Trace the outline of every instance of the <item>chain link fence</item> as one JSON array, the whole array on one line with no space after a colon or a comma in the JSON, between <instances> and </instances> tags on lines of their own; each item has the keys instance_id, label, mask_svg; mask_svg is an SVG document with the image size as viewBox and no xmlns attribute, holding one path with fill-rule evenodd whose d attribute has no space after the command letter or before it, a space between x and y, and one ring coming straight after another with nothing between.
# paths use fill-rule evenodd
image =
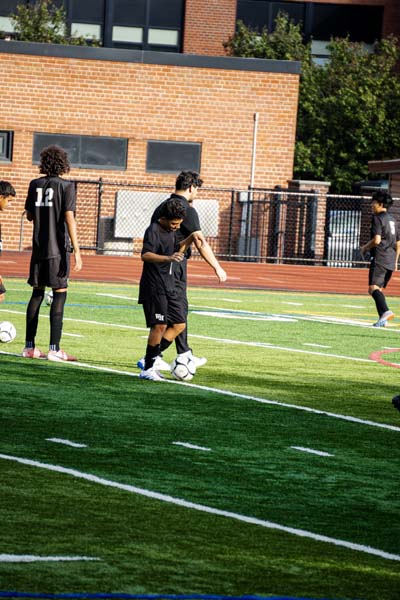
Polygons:
<instances>
[{"instance_id":1,"label":"chain link fence","mask_svg":"<svg viewBox=\"0 0 400 600\"><path fill-rule=\"evenodd\" d=\"M371 196L349 196L326 194L316 190L300 191L284 190L277 187L273 189L256 189L242 190L211 188L200 188L194 205L199 214L202 231L217 257L221 260L263 262L282 264L305 264L344 267L357 267L368 266L367 258L360 255L359 246L370 239ZM77 197L77 223L80 243L85 252L106 255L138 255L141 250L143 236L156 206L170 195L171 188L100 181L75 181ZM400 199L395 199L391 212L400 220ZM22 224L20 248L24 247L28 239ZM194 251L194 259L199 256Z\"/></svg>"}]
</instances>

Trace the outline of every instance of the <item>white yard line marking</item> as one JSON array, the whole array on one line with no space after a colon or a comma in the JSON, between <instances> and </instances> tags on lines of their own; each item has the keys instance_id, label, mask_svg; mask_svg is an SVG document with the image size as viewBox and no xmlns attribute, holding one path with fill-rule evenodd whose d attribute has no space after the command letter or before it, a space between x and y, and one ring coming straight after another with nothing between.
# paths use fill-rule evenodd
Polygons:
<instances>
[{"instance_id":1,"label":"white yard line marking","mask_svg":"<svg viewBox=\"0 0 400 600\"><path fill-rule=\"evenodd\" d=\"M46 438L46 441L51 441L49 442L57 443L69 446L76 448L86 448L87 446L88 445L73 442L69 440L60 438Z\"/></svg>"},{"instance_id":2,"label":"white yard line marking","mask_svg":"<svg viewBox=\"0 0 400 600\"><path fill-rule=\"evenodd\" d=\"M132 296L119 295L107 293L95 293L95 296L108 297L117 299L121 299L133 301L137 301L139 299L135 298L131 297Z\"/></svg>"},{"instance_id":3,"label":"white yard line marking","mask_svg":"<svg viewBox=\"0 0 400 600\"><path fill-rule=\"evenodd\" d=\"M185 447L191 449L205 451L210 452L212 451L211 448L205 447L200 446L184 442L183 442L176 441L171 443L174 445L176 445Z\"/></svg>"},{"instance_id":4,"label":"white yard line marking","mask_svg":"<svg viewBox=\"0 0 400 600\"><path fill-rule=\"evenodd\" d=\"M26 555L0 554L0 563L5 562L19 563L36 562L50 562L73 561L97 561L101 559L97 558L84 556L48 556Z\"/></svg>"},{"instance_id":5,"label":"white yard line marking","mask_svg":"<svg viewBox=\"0 0 400 600\"><path fill-rule=\"evenodd\" d=\"M63 331L63 335L73 337L79 338L83 338L84 336L80 334L76 334L70 333Z\"/></svg>"},{"instance_id":6,"label":"white yard line marking","mask_svg":"<svg viewBox=\"0 0 400 600\"><path fill-rule=\"evenodd\" d=\"M331 457L335 455L322 451L320 451L308 448L295 446L291 446L292 449L316 455L326 457Z\"/></svg>"},{"instance_id":7,"label":"white yard line marking","mask_svg":"<svg viewBox=\"0 0 400 600\"><path fill-rule=\"evenodd\" d=\"M366 306L354 305L340 305L345 308L360 309L366 309Z\"/></svg>"},{"instance_id":8,"label":"white yard line marking","mask_svg":"<svg viewBox=\"0 0 400 600\"><path fill-rule=\"evenodd\" d=\"M326 348L328 349L332 347L331 346L323 345L315 343L304 343L301 345L313 347Z\"/></svg>"},{"instance_id":9,"label":"white yard line marking","mask_svg":"<svg viewBox=\"0 0 400 600\"><path fill-rule=\"evenodd\" d=\"M288 305L298 306L302 306L305 304L296 302L283 301L282 303Z\"/></svg>"},{"instance_id":10,"label":"white yard line marking","mask_svg":"<svg viewBox=\"0 0 400 600\"><path fill-rule=\"evenodd\" d=\"M375 422L337 413L333 413L304 406L290 404L239 393L228 390L179 381L171 379L164 379L162 384L169 384L186 386L197 389L236 398L248 400L264 404L278 406L326 416L363 425L371 426L393 431L400 432L400 427L383 423ZM116 369L79 362L64 363L69 365L72 369L74 365L90 369L118 374L130 377L139 377L139 373L134 373ZM18 357L21 355L15 353L0 351L0 354ZM374 364L379 365L374 361L367 359L354 359ZM302 351L300 349L299 352L314 354L313 352ZM192 336L193 337L206 337L204 336ZM327 353L321 356L329 356Z\"/></svg>"},{"instance_id":11,"label":"white yard line marking","mask_svg":"<svg viewBox=\"0 0 400 600\"><path fill-rule=\"evenodd\" d=\"M368 358L361 358L322 352L292 348L278 346L264 342L247 342L222 338L215 338L196 334L192 334L191 337L197 337L195 338L206 339L215 342L220 342L224 344L241 345L256 347L261 347L269 349L275 349L283 351L308 354L323 357L336 358L359 362L374 363Z\"/></svg>"},{"instance_id":12,"label":"white yard line marking","mask_svg":"<svg viewBox=\"0 0 400 600\"><path fill-rule=\"evenodd\" d=\"M266 321L272 321L297 323L297 318L281 316L277 315L265 315L255 316L239 315L235 313L215 312L209 312L202 310L191 310L192 314L196 314L201 316L205 316L217 318L221 318L239 320Z\"/></svg>"},{"instance_id":13,"label":"white yard line marking","mask_svg":"<svg viewBox=\"0 0 400 600\"><path fill-rule=\"evenodd\" d=\"M130 485L117 482L73 469L9 455L0 454L0 459L8 460L28 466L36 467L50 471L64 474L93 483L122 490L131 493L175 505L185 508L228 518L269 529L281 531L293 535L346 548L350 550L377 556L389 560L400 561L400 555L389 553L380 549L330 537L305 530L290 527L273 522L220 509L192 502L179 498Z\"/></svg>"}]
</instances>

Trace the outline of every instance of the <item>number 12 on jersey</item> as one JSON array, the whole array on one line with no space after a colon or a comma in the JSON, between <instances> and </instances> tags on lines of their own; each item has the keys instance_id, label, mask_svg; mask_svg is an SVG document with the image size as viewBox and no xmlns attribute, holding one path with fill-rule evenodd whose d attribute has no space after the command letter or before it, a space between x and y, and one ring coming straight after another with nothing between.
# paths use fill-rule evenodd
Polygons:
<instances>
[{"instance_id":1,"label":"number 12 on jersey","mask_svg":"<svg viewBox=\"0 0 400 600\"><path fill-rule=\"evenodd\" d=\"M52 199L54 195L54 190L51 188L46 189L44 195L43 192L44 192L43 188L36 188L37 198L36 203L35 201L35 206L40 207L52 207L53 205Z\"/></svg>"}]
</instances>

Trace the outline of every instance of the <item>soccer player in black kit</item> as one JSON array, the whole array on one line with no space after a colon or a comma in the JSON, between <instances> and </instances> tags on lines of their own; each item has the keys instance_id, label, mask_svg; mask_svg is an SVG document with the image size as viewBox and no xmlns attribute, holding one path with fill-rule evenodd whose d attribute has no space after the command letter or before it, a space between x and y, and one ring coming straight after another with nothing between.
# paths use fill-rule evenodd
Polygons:
<instances>
[{"instance_id":1,"label":"soccer player in black kit","mask_svg":"<svg viewBox=\"0 0 400 600\"><path fill-rule=\"evenodd\" d=\"M360 248L363 255L370 250L371 258L371 262L369 272L369 286L368 291L374 300L379 317L374 327L385 327L388 321L394 317L394 313L388 308L383 290L387 285L394 271L398 270L398 261L400 254L400 231L394 218L388 211L393 202L389 193L385 191L377 191L372 196L371 209L373 214L371 224L371 240Z\"/></svg>"},{"instance_id":2,"label":"soccer player in black kit","mask_svg":"<svg viewBox=\"0 0 400 600\"><path fill-rule=\"evenodd\" d=\"M219 282L224 282L227 278L226 272L221 267L211 248L202 233L198 213L192 204L197 195L198 188L202 186L203 182L198 173L193 171L183 171L176 177L175 191L170 198L161 203L155 210L151 219L152 224L157 221L162 210L163 205L171 199L178 199L186 209L186 214L177 232L178 240L183 240L193 233L196 237L195 244L201 256L214 270ZM185 258L174 269L175 284L178 295L186 313L186 328L176 337L175 342L177 353L180 357L190 356L197 367L201 367L207 362L207 358L194 356L188 343L187 330L188 301L187 296L187 260L191 255L190 246L185 253ZM157 359L156 368L160 370L169 370L169 366L160 355ZM139 368L143 368L143 359L140 359L137 364ZM161 345L161 352L165 349Z\"/></svg>"},{"instance_id":3,"label":"soccer player in black kit","mask_svg":"<svg viewBox=\"0 0 400 600\"><path fill-rule=\"evenodd\" d=\"M81 271L82 261L78 242L75 217L76 201L74 184L61 178L70 168L67 152L57 146L49 146L40 153L40 172L43 176L31 181L25 205L27 219L33 223L32 251L28 283L33 288L26 315L26 341L22 356L26 358L44 358L56 362L77 360L59 347L62 333L64 307L67 295L68 279L70 268L70 254L73 249L75 260L74 271ZM35 344L40 309L47 286L53 289L53 300L50 310L50 340L48 354L43 353Z\"/></svg>"},{"instance_id":4,"label":"soccer player in black kit","mask_svg":"<svg viewBox=\"0 0 400 600\"><path fill-rule=\"evenodd\" d=\"M178 199L170 199L162 205L157 221L153 222L145 231L141 255L143 263L143 269L139 287L139 302L143 307L147 325L150 329L144 362L139 378L158 381L163 379L157 368L156 361L162 349L166 349L185 328L186 310L177 291L174 270L184 259L184 253L195 238L192 234L185 240L178 242L177 237L177 232L187 211Z\"/></svg>"}]
</instances>

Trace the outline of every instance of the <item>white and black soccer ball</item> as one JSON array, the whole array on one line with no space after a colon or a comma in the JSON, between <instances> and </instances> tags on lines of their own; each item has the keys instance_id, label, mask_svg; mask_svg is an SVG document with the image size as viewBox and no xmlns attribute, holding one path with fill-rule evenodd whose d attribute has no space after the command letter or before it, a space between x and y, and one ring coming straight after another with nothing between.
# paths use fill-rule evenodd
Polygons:
<instances>
[{"instance_id":1,"label":"white and black soccer ball","mask_svg":"<svg viewBox=\"0 0 400 600\"><path fill-rule=\"evenodd\" d=\"M171 372L174 378L178 380L185 381L190 381L196 373L196 366L194 360L189 356L179 356L171 363Z\"/></svg>"},{"instance_id":2,"label":"white and black soccer ball","mask_svg":"<svg viewBox=\"0 0 400 600\"><path fill-rule=\"evenodd\" d=\"M46 291L44 299L46 304L46 305L51 306L51 305L53 301L53 290L48 290L50 291Z\"/></svg>"},{"instance_id":3,"label":"white and black soccer ball","mask_svg":"<svg viewBox=\"0 0 400 600\"><path fill-rule=\"evenodd\" d=\"M0 323L0 342L4 343L8 343L13 341L16 337L16 329L14 325L10 322L8 321L4 321Z\"/></svg>"}]
</instances>

